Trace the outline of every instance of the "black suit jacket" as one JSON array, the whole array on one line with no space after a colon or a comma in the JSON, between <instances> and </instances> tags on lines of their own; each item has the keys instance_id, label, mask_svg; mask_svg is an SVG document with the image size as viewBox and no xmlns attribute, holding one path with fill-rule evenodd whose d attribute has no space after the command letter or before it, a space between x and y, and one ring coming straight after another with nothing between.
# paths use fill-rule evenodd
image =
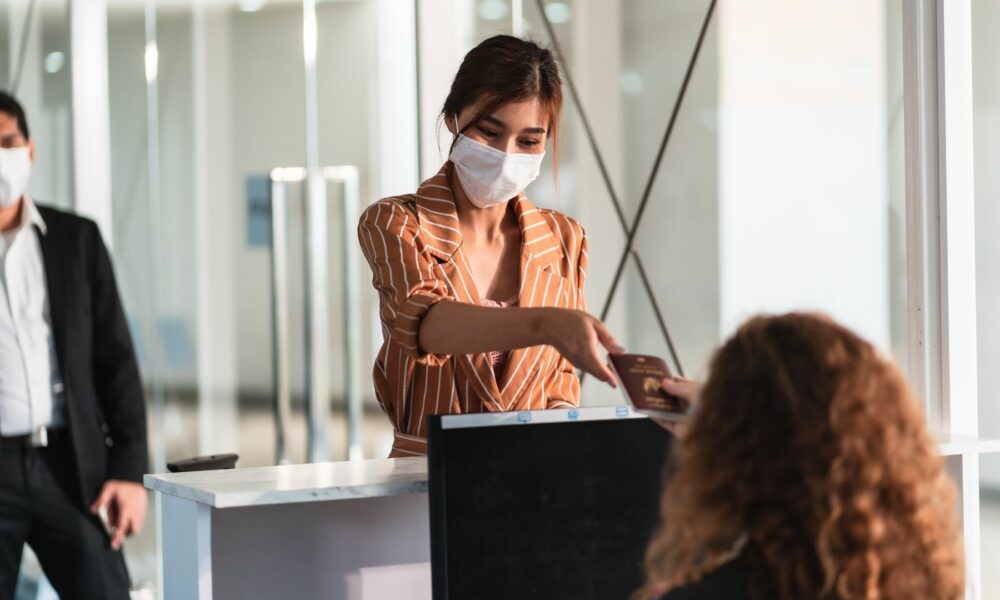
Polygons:
<instances>
[{"instance_id":1,"label":"black suit jacket","mask_svg":"<svg viewBox=\"0 0 1000 600\"><path fill-rule=\"evenodd\" d=\"M148 468L147 435L143 389L128 327L117 288L110 258L95 222L50 208L39 206L39 211L46 225L46 233L38 232L47 280L53 336L58 364L65 388L69 427L80 486L82 506L89 506L96 498L104 482L111 479L139 482Z\"/></svg>"}]
</instances>

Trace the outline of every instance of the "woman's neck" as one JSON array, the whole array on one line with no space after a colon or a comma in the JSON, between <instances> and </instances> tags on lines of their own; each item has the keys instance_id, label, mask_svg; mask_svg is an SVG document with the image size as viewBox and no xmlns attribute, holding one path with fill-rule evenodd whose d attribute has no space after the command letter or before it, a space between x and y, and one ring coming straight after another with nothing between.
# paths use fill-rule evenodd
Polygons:
<instances>
[{"instance_id":1,"label":"woman's neck","mask_svg":"<svg viewBox=\"0 0 1000 600\"><path fill-rule=\"evenodd\" d=\"M475 241L488 243L504 239L506 228L513 224L514 216L509 210L509 202L485 208L478 208L472 203L456 178L452 177L450 182L462 231L464 237L473 237Z\"/></svg>"}]
</instances>

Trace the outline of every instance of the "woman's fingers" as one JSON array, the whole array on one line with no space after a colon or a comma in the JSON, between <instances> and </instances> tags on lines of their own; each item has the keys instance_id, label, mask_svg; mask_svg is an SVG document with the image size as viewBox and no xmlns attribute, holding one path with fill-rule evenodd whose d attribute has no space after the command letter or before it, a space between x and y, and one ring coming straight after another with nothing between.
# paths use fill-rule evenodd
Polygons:
<instances>
[{"instance_id":1,"label":"woman's fingers","mask_svg":"<svg viewBox=\"0 0 1000 600\"><path fill-rule=\"evenodd\" d=\"M607 363L602 359L601 346L607 349L610 354L619 354L624 352L624 349L618 344L600 321L596 319L591 319L591 323L596 335L596 339L592 338L589 345L590 354L589 358L590 362L594 364L596 370L593 374L612 387L617 387L616 383L616 379L613 372Z\"/></svg>"},{"instance_id":2,"label":"woman's fingers","mask_svg":"<svg viewBox=\"0 0 1000 600\"><path fill-rule=\"evenodd\" d=\"M616 380L614 374L606 364L602 362L600 358L596 354L591 357L591 360L595 367L594 375L615 389L617 386Z\"/></svg>"},{"instance_id":3,"label":"woman's fingers","mask_svg":"<svg viewBox=\"0 0 1000 600\"><path fill-rule=\"evenodd\" d=\"M594 327L599 341L610 354L623 354L625 350L615 339L602 322L596 319L593 319Z\"/></svg>"},{"instance_id":4,"label":"woman's fingers","mask_svg":"<svg viewBox=\"0 0 1000 600\"><path fill-rule=\"evenodd\" d=\"M550 342L574 366L616 388L615 376L603 358L602 346L611 354L619 354L625 352L601 321L582 311L567 309L558 309L552 313Z\"/></svg>"},{"instance_id":5,"label":"woman's fingers","mask_svg":"<svg viewBox=\"0 0 1000 600\"><path fill-rule=\"evenodd\" d=\"M588 368L583 369L615 389L617 388L617 384L613 375L607 367L599 362L595 362Z\"/></svg>"},{"instance_id":6,"label":"woman's fingers","mask_svg":"<svg viewBox=\"0 0 1000 600\"><path fill-rule=\"evenodd\" d=\"M674 377L676 378L667 378L662 381L662 387L668 394L679 397L690 402L694 402L701 387L700 383L691 379Z\"/></svg>"}]
</instances>

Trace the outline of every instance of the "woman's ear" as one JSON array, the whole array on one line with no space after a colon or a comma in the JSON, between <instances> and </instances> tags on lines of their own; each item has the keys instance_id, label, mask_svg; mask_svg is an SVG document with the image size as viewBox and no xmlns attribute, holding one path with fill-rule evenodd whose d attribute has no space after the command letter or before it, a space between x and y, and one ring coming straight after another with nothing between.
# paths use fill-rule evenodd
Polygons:
<instances>
[{"instance_id":1,"label":"woman's ear","mask_svg":"<svg viewBox=\"0 0 1000 600\"><path fill-rule=\"evenodd\" d=\"M444 118L445 124L449 132L454 136L458 130L456 121L457 117L453 115L451 116L445 115Z\"/></svg>"}]
</instances>

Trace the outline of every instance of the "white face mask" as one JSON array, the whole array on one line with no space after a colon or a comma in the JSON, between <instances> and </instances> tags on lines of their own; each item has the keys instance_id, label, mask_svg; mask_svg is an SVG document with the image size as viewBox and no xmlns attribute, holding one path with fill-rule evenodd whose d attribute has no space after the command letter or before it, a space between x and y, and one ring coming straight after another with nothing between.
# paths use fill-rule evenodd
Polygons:
<instances>
[{"instance_id":1,"label":"white face mask","mask_svg":"<svg viewBox=\"0 0 1000 600\"><path fill-rule=\"evenodd\" d=\"M472 204L479 208L484 208L503 203L518 195L538 177L541 164L545 154L507 153L496 149L459 134L450 156L462 187Z\"/></svg>"},{"instance_id":2,"label":"white face mask","mask_svg":"<svg viewBox=\"0 0 1000 600\"><path fill-rule=\"evenodd\" d=\"M27 189L31 171L31 164L30 151L28 147L0 149L0 208L6 208L18 202Z\"/></svg>"}]
</instances>

